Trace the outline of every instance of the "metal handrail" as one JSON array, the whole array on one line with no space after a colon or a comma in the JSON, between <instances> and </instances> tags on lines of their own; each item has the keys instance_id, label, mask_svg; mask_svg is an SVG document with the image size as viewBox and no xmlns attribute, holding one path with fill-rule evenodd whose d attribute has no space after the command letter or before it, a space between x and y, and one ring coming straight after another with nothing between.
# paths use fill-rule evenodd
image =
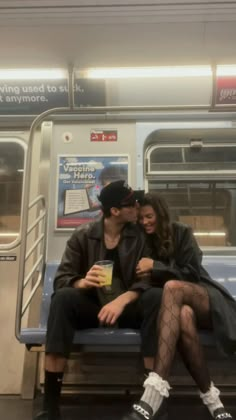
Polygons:
<instances>
[{"instance_id":1,"label":"metal handrail","mask_svg":"<svg viewBox=\"0 0 236 420\"><path fill-rule=\"evenodd\" d=\"M46 214L46 210L39 216L37 216L39 217L35 219L35 220L30 226L27 230L27 235L38 225L41 220L43 220Z\"/></svg>"},{"instance_id":2,"label":"metal handrail","mask_svg":"<svg viewBox=\"0 0 236 420\"><path fill-rule=\"evenodd\" d=\"M21 315L23 318L23 316L29 305L32 300L33 297L36 291L40 285L42 277L42 272L39 272L38 274L38 278L35 284L32 289L30 294L25 304L22 309Z\"/></svg>"},{"instance_id":3,"label":"metal handrail","mask_svg":"<svg viewBox=\"0 0 236 420\"><path fill-rule=\"evenodd\" d=\"M26 262L29 257L37 247L42 240L43 240L45 236L43 232L35 242L32 247L31 247L26 255L25 260Z\"/></svg>"},{"instance_id":4,"label":"metal handrail","mask_svg":"<svg viewBox=\"0 0 236 420\"><path fill-rule=\"evenodd\" d=\"M27 285L30 281L41 263L43 266L44 256L44 252L40 254L36 262L29 273L25 279L25 264L29 257L37 247L45 239L46 233L46 217L45 200L45 196L39 195L27 206L26 213L27 225L25 225L25 221L23 218L22 226L24 223L24 230L26 227L26 232L22 229L22 241L25 244L24 249L26 251L27 239L29 235L33 229L40 225L40 222L44 221L43 231L41 231L40 236L36 240L28 251L25 256L20 248L20 263L19 272L22 276L19 283L19 275L18 279L17 304L16 311L15 332L18 339L20 338L21 322L24 315L31 302L36 291L41 284L42 274L42 270L38 271L38 276L36 281L32 288L30 294L23 306L23 300L24 290ZM28 210L32 209L36 205L41 202L42 206L41 213L30 226L28 229ZM25 208L27 203L24 202L24 206ZM22 261L23 255L24 257L22 266Z\"/></svg>"},{"instance_id":5,"label":"metal handrail","mask_svg":"<svg viewBox=\"0 0 236 420\"><path fill-rule=\"evenodd\" d=\"M36 204L41 201L43 205L44 208L45 206L45 197L42 195L37 196L30 204L29 203L28 209L30 209Z\"/></svg>"},{"instance_id":6,"label":"metal handrail","mask_svg":"<svg viewBox=\"0 0 236 420\"><path fill-rule=\"evenodd\" d=\"M33 275L36 271L36 270L41 262L42 262L43 258L43 255L41 254L36 262L32 268L29 273L24 280L23 287L24 288L25 288L31 279Z\"/></svg>"}]
</instances>

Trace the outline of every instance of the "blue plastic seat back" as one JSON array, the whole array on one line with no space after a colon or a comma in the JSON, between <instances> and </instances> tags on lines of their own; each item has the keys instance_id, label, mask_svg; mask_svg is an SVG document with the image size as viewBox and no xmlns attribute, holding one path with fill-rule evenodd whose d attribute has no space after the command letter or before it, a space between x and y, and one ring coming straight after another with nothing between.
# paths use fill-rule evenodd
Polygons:
<instances>
[{"instance_id":1,"label":"blue plastic seat back","mask_svg":"<svg viewBox=\"0 0 236 420\"><path fill-rule=\"evenodd\" d=\"M203 264L206 269L212 277L215 280L222 284L234 297L236 300L236 261L234 256L208 256L203 258ZM41 308L40 323L40 327L46 327L52 292L53 294L53 284L54 278L60 261L54 261L47 264L45 272L44 281L42 300Z\"/></svg>"},{"instance_id":2,"label":"blue plastic seat back","mask_svg":"<svg viewBox=\"0 0 236 420\"><path fill-rule=\"evenodd\" d=\"M203 258L203 264L205 268L209 273L213 279L222 284L232 295L236 300L236 261L235 256L208 256Z\"/></svg>"},{"instance_id":3,"label":"blue plastic seat back","mask_svg":"<svg viewBox=\"0 0 236 420\"><path fill-rule=\"evenodd\" d=\"M46 328L49 311L50 304L51 300L51 296L53 292L53 284L55 276L59 263L59 261L55 261L47 264L44 277L44 281L42 299L40 315L40 322L39 327L42 328Z\"/></svg>"}]
</instances>

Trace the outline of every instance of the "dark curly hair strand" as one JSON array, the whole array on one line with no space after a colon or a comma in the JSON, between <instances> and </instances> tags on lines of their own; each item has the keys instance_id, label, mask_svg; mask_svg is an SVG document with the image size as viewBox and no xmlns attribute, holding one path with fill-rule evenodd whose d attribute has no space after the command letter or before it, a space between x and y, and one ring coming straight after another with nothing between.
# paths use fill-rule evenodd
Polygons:
<instances>
[{"instance_id":1,"label":"dark curly hair strand","mask_svg":"<svg viewBox=\"0 0 236 420\"><path fill-rule=\"evenodd\" d=\"M156 231L157 241L156 245L153 237L148 240L150 240L155 244L155 248L159 258L164 259L168 259L173 253L174 248L173 239L172 228L169 211L167 203L163 197L163 196L155 192L150 193L146 193L140 203L141 208L148 205L152 207L157 217L157 229Z\"/></svg>"}]
</instances>

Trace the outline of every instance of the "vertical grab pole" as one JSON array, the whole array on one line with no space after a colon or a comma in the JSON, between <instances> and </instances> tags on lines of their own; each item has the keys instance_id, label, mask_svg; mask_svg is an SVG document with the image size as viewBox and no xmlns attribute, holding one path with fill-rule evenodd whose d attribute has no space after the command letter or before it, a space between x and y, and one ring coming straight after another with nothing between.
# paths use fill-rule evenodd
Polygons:
<instances>
[{"instance_id":1,"label":"vertical grab pole","mask_svg":"<svg viewBox=\"0 0 236 420\"><path fill-rule=\"evenodd\" d=\"M74 99L75 95L74 84L74 68L73 64L69 64L68 69L68 97L69 107L71 111L73 111L75 106Z\"/></svg>"}]
</instances>

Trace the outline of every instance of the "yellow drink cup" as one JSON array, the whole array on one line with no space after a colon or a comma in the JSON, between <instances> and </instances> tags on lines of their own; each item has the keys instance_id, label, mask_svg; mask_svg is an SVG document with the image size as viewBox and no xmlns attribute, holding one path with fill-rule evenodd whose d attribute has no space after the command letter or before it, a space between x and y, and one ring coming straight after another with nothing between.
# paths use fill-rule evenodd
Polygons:
<instances>
[{"instance_id":1,"label":"yellow drink cup","mask_svg":"<svg viewBox=\"0 0 236 420\"><path fill-rule=\"evenodd\" d=\"M102 285L107 287L112 285L112 281L113 263L114 265L113 261L109 260L103 260L95 263L95 265L101 266L103 270L103 275L104 273L105 277L101 277L102 281Z\"/></svg>"}]
</instances>

